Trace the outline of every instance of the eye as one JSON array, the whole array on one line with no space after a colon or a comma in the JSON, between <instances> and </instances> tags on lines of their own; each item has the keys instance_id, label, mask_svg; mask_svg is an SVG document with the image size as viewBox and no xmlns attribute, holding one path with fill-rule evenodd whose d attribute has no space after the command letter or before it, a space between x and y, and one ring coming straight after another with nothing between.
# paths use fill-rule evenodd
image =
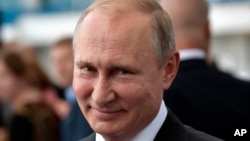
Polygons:
<instances>
[{"instance_id":1,"label":"eye","mask_svg":"<svg viewBox=\"0 0 250 141\"><path fill-rule=\"evenodd\" d=\"M92 73L96 71L97 70L93 67L89 66L85 66L80 69L82 69L86 72Z\"/></svg>"},{"instance_id":2,"label":"eye","mask_svg":"<svg viewBox=\"0 0 250 141\"><path fill-rule=\"evenodd\" d=\"M131 72L125 69L120 69L118 72L118 74L122 75L126 75L131 74Z\"/></svg>"}]
</instances>

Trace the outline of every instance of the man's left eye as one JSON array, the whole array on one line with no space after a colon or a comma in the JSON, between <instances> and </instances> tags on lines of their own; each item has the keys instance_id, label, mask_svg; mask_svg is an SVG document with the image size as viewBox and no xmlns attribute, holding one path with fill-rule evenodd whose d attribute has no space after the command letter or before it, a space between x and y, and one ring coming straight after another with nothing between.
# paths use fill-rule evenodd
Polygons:
<instances>
[{"instance_id":1,"label":"man's left eye","mask_svg":"<svg viewBox=\"0 0 250 141\"><path fill-rule=\"evenodd\" d=\"M131 74L131 72L127 70L123 69L122 69L117 72L121 75L124 75Z\"/></svg>"}]
</instances>

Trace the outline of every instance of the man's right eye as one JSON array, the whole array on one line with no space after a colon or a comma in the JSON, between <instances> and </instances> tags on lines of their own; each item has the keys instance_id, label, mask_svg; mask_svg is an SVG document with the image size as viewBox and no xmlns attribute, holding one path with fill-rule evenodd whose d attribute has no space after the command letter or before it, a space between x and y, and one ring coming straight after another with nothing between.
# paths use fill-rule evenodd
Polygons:
<instances>
[{"instance_id":1,"label":"man's right eye","mask_svg":"<svg viewBox=\"0 0 250 141\"><path fill-rule=\"evenodd\" d=\"M96 71L96 69L92 67L87 66L80 68L82 69L86 72L92 73Z\"/></svg>"}]
</instances>

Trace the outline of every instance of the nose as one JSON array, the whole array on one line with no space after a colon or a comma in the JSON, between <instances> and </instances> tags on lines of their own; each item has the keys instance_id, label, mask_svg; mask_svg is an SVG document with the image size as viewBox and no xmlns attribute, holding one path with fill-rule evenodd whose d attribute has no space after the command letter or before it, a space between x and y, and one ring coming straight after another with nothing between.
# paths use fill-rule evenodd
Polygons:
<instances>
[{"instance_id":1,"label":"nose","mask_svg":"<svg viewBox=\"0 0 250 141\"><path fill-rule=\"evenodd\" d=\"M113 91L111 87L111 83L108 79L103 77L99 77L96 82L94 88L93 92L92 93L92 97L93 103L94 101L96 105L102 107L108 104L113 102L114 101L116 96L115 97L115 92Z\"/></svg>"}]
</instances>

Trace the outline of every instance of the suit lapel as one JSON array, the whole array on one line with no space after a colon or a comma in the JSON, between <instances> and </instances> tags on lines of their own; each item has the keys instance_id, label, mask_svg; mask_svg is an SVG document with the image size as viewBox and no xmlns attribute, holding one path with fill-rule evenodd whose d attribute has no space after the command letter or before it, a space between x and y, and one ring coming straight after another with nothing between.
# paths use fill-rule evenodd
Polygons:
<instances>
[{"instance_id":1,"label":"suit lapel","mask_svg":"<svg viewBox=\"0 0 250 141\"><path fill-rule=\"evenodd\" d=\"M164 139L166 141L178 141L187 140L188 136L186 130L184 126L175 116L170 110L169 108L168 110L168 114L162 126L156 136L154 140L155 141L162 141Z\"/></svg>"}]
</instances>

